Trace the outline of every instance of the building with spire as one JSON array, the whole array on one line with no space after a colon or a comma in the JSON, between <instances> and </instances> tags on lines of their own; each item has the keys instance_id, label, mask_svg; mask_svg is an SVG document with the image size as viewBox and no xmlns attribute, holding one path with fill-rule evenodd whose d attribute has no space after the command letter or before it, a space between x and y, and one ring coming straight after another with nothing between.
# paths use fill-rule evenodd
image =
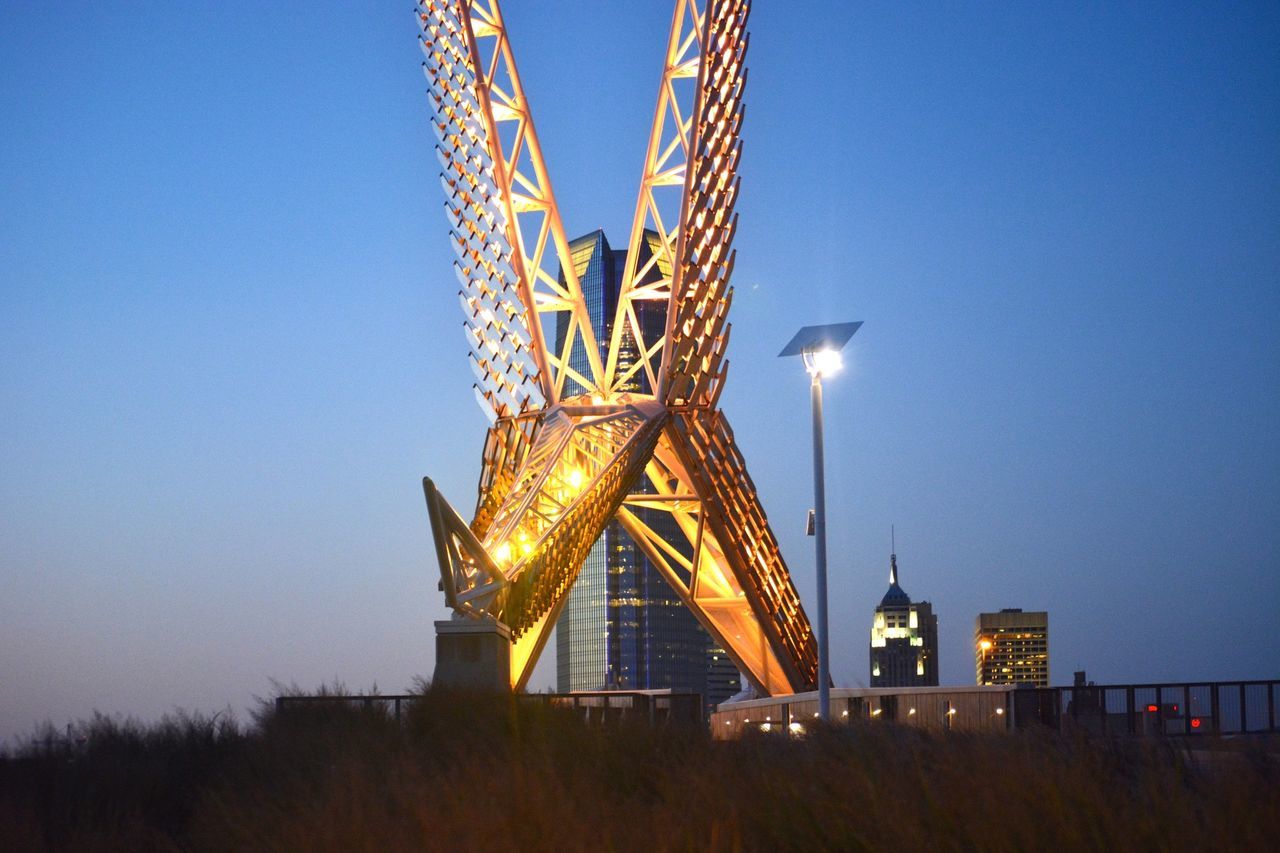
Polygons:
<instances>
[{"instance_id":1,"label":"building with spire","mask_svg":"<svg viewBox=\"0 0 1280 853\"><path fill-rule=\"evenodd\" d=\"M870 642L870 687L935 686L939 684L937 649L938 636L937 619L929 602L914 603L899 584L896 553L890 553L890 586L874 613Z\"/></svg>"}]
</instances>

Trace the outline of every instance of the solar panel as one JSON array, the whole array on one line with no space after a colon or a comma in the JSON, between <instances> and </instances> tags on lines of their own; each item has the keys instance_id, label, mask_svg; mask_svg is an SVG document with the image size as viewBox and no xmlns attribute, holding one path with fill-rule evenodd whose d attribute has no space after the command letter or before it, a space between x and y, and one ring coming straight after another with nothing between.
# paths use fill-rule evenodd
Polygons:
<instances>
[{"instance_id":1,"label":"solar panel","mask_svg":"<svg viewBox=\"0 0 1280 853\"><path fill-rule=\"evenodd\" d=\"M863 321L823 325L808 326L801 328L793 338L779 354L779 357L795 356L808 352L815 352L823 350L841 350L861 326Z\"/></svg>"}]
</instances>

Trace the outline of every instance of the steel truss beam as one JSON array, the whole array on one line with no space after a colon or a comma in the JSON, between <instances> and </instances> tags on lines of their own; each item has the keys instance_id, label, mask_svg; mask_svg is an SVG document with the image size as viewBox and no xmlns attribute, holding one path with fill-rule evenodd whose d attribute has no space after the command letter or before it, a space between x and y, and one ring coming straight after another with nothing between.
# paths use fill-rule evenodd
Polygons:
<instances>
[{"instance_id":1,"label":"steel truss beam","mask_svg":"<svg viewBox=\"0 0 1280 853\"><path fill-rule=\"evenodd\" d=\"M486 438L476 511L468 525L426 479L425 490L447 604L463 617L498 619L513 633L511 686L524 686L587 554L610 520L615 517L760 693L773 694L813 689L818 660L812 630L724 416L716 408L724 377L740 156L749 0L676 0L619 300L606 353L598 351L497 0L421 0L419 12L437 138L479 399L493 422ZM666 302L666 327L658 340L645 338L637 308L645 300ZM675 542L657 534L647 521L655 511L669 514L681 534ZM549 348L544 320L558 316L564 333L557 348ZM653 491L635 489L644 474Z\"/></svg>"}]
</instances>

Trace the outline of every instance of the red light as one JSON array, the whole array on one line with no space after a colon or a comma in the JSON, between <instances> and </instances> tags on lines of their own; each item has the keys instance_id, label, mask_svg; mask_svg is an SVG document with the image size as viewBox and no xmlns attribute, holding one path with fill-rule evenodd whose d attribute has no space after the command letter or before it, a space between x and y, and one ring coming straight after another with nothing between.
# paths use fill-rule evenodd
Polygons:
<instances>
[{"instance_id":1,"label":"red light","mask_svg":"<svg viewBox=\"0 0 1280 853\"><path fill-rule=\"evenodd\" d=\"M1179 705L1175 704L1172 707L1172 711L1175 713L1179 712L1178 711L1178 706Z\"/></svg>"},{"instance_id":2,"label":"red light","mask_svg":"<svg viewBox=\"0 0 1280 853\"><path fill-rule=\"evenodd\" d=\"M1191 728L1197 729L1201 727L1201 718L1192 718L1190 722Z\"/></svg>"},{"instance_id":3,"label":"red light","mask_svg":"<svg viewBox=\"0 0 1280 853\"><path fill-rule=\"evenodd\" d=\"M1154 704L1149 704L1146 709L1148 713L1154 713L1158 711L1158 706Z\"/></svg>"}]
</instances>

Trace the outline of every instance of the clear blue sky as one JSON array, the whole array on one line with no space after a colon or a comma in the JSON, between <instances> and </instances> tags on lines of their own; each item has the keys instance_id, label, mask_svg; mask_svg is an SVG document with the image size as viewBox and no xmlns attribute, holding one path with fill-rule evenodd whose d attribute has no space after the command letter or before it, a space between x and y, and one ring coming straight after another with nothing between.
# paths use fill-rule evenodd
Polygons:
<instances>
[{"instance_id":1,"label":"clear blue sky","mask_svg":"<svg viewBox=\"0 0 1280 853\"><path fill-rule=\"evenodd\" d=\"M758 0L754 15L727 409L806 602L813 602L806 386L799 365L774 356L800 324L862 319L852 367L828 388L834 673L841 684L865 683L870 612L886 587L890 524L896 524L903 587L940 612L943 682L970 682L972 621L980 610L1012 606L1051 611L1053 681L1083 666L1097 681L1280 677L1280 6L1264 4L796 4ZM433 620L444 617L419 478L430 473L459 508L472 506L484 421L472 398L411 7L406 3L8 4L0 21L0 737L101 710L151 717L170 708L242 708L273 679L399 690L433 667ZM629 224L670 12L669 3L507 1L505 12L570 233L603 227L620 243ZM553 683L550 650L532 686Z\"/></svg>"}]
</instances>

